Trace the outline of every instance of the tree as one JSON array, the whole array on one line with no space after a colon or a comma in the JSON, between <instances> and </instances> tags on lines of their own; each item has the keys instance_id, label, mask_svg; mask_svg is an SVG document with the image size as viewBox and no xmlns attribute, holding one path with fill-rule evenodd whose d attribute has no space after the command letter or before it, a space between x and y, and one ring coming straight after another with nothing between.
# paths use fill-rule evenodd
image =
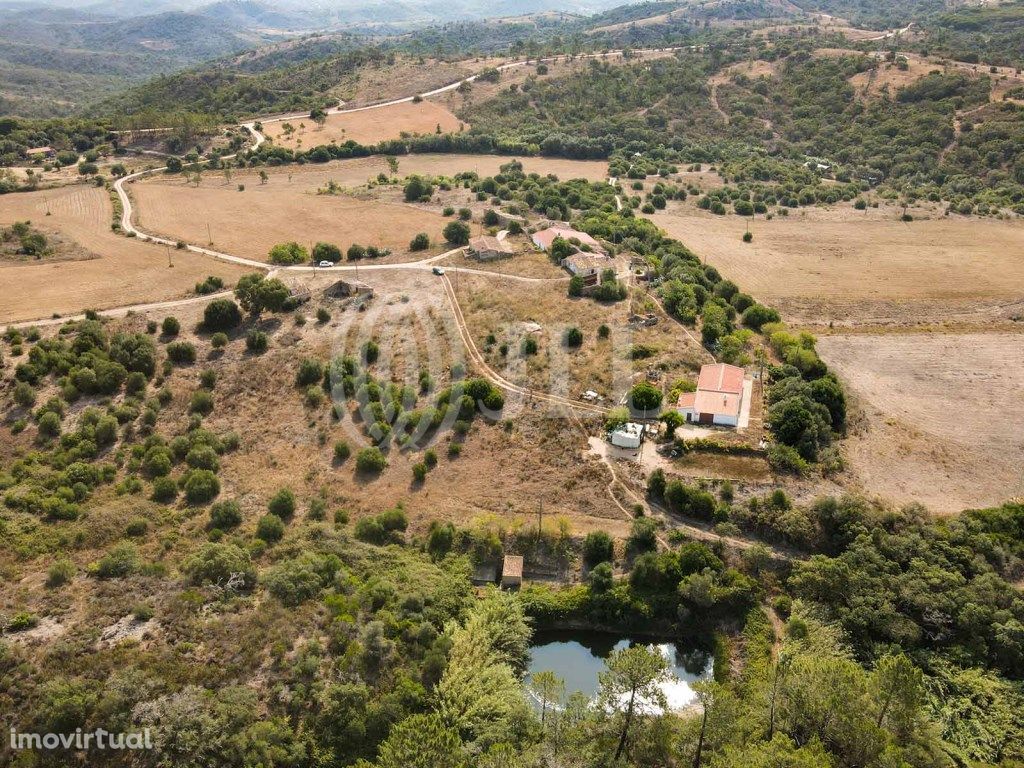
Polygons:
<instances>
[{"instance_id":1,"label":"tree","mask_svg":"<svg viewBox=\"0 0 1024 768\"><path fill-rule=\"evenodd\" d=\"M674 437L675 430L685 422L683 417L677 410L669 410L661 415L661 421L665 423L666 427L666 434L669 439Z\"/></svg>"},{"instance_id":2,"label":"tree","mask_svg":"<svg viewBox=\"0 0 1024 768\"><path fill-rule=\"evenodd\" d=\"M260 273L250 273L241 277L236 284L235 295L241 307L254 316L258 316L265 310L276 312L281 310L290 295L290 291L286 285L276 278L267 279Z\"/></svg>"},{"instance_id":3,"label":"tree","mask_svg":"<svg viewBox=\"0 0 1024 768\"><path fill-rule=\"evenodd\" d=\"M284 520L290 519L294 514L296 506L296 501L294 493L289 488L282 488L274 495L268 503L268 512Z\"/></svg>"},{"instance_id":4,"label":"tree","mask_svg":"<svg viewBox=\"0 0 1024 768\"><path fill-rule=\"evenodd\" d=\"M922 673L904 654L886 655L880 659L872 676L872 688L877 691L880 704L876 721L876 727L888 726L900 742L905 742L911 735L916 726L924 696L923 677Z\"/></svg>"},{"instance_id":5,"label":"tree","mask_svg":"<svg viewBox=\"0 0 1024 768\"><path fill-rule=\"evenodd\" d=\"M646 381L641 381L632 387L629 392L629 402L634 410L644 411L644 413L657 410L661 406L663 399L663 395L660 389Z\"/></svg>"},{"instance_id":6,"label":"tree","mask_svg":"<svg viewBox=\"0 0 1024 768\"><path fill-rule=\"evenodd\" d=\"M376 764L376 768L466 768L468 762L458 731L446 724L445 720L437 714L418 714L405 719L393 727L380 748Z\"/></svg>"},{"instance_id":7,"label":"tree","mask_svg":"<svg viewBox=\"0 0 1024 768\"><path fill-rule=\"evenodd\" d=\"M203 328L208 331L225 331L235 327L242 321L242 316L238 306L235 302L229 299L215 299L204 308Z\"/></svg>"},{"instance_id":8,"label":"tree","mask_svg":"<svg viewBox=\"0 0 1024 768\"><path fill-rule=\"evenodd\" d=\"M418 233L412 240L409 247L410 251L420 251L428 249L430 246L430 241L429 236L425 233Z\"/></svg>"},{"instance_id":9,"label":"tree","mask_svg":"<svg viewBox=\"0 0 1024 768\"><path fill-rule=\"evenodd\" d=\"M404 197L407 202L414 202L430 198L433 193L433 185L426 179L418 175L414 175L409 177L404 188Z\"/></svg>"},{"instance_id":10,"label":"tree","mask_svg":"<svg viewBox=\"0 0 1024 768\"><path fill-rule=\"evenodd\" d=\"M361 449L357 454L356 459L356 468L360 473L371 474L379 474L387 465L387 460L379 448L374 446Z\"/></svg>"},{"instance_id":11,"label":"tree","mask_svg":"<svg viewBox=\"0 0 1024 768\"><path fill-rule=\"evenodd\" d=\"M604 706L617 709L625 702L626 708L613 762L619 761L625 748L634 716L638 697L648 706L653 705L664 709L666 705L665 695L660 686L668 676L668 663L660 651L642 646L634 646L613 652L606 662L606 670L599 674L600 698Z\"/></svg>"},{"instance_id":12,"label":"tree","mask_svg":"<svg viewBox=\"0 0 1024 768\"><path fill-rule=\"evenodd\" d=\"M275 264L288 265L302 264L308 261L310 257L309 253L305 247L296 242L279 243L271 248L269 254L270 261Z\"/></svg>"},{"instance_id":13,"label":"tree","mask_svg":"<svg viewBox=\"0 0 1024 768\"><path fill-rule=\"evenodd\" d=\"M612 561L614 548L612 538L607 532L599 530L588 533L583 543L583 555L584 561L591 569L599 563Z\"/></svg>"},{"instance_id":14,"label":"tree","mask_svg":"<svg viewBox=\"0 0 1024 768\"><path fill-rule=\"evenodd\" d=\"M471 232L469 226L462 222L458 221L448 222L443 231L443 235L448 242L454 245L459 246L466 245L469 241Z\"/></svg>"},{"instance_id":15,"label":"tree","mask_svg":"<svg viewBox=\"0 0 1024 768\"><path fill-rule=\"evenodd\" d=\"M314 108L310 113L310 118L317 126L318 130L321 130L325 124L328 116L326 111L321 108Z\"/></svg>"},{"instance_id":16,"label":"tree","mask_svg":"<svg viewBox=\"0 0 1024 768\"><path fill-rule=\"evenodd\" d=\"M314 247L312 253L312 260L314 264L318 264L322 261L327 261L336 263L342 260L342 253L340 248L335 244L323 242L318 242Z\"/></svg>"},{"instance_id":17,"label":"tree","mask_svg":"<svg viewBox=\"0 0 1024 768\"><path fill-rule=\"evenodd\" d=\"M531 674L530 688L541 705L541 726L545 726L547 709L552 705L558 706L561 702L565 689L565 682L552 671L544 670Z\"/></svg>"}]
</instances>

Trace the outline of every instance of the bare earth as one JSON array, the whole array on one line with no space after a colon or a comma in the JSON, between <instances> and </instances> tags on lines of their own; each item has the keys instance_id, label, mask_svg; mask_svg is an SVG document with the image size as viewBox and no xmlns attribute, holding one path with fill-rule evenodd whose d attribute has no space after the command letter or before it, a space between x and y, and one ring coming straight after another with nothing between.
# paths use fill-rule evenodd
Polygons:
<instances>
[{"instance_id":1,"label":"bare earth","mask_svg":"<svg viewBox=\"0 0 1024 768\"><path fill-rule=\"evenodd\" d=\"M321 144L340 143L350 140L366 145L375 144L381 141L400 138L404 134L433 134L439 125L442 133L459 132L463 127L468 128L445 107L429 101L424 101L417 103L407 102L365 111L329 115L322 130L309 119L267 123L265 127L265 134L278 145L289 148L310 148ZM292 126L292 132L286 131L286 126Z\"/></svg>"},{"instance_id":2,"label":"bare earth","mask_svg":"<svg viewBox=\"0 0 1024 768\"><path fill-rule=\"evenodd\" d=\"M847 204L828 209L803 209L769 221L759 218L749 225L755 237L751 244L741 242L749 220L732 215L716 216L685 203L649 217L761 301L777 306L787 319L799 323L863 324L946 319L953 313L989 312L1002 307L1012 314L1024 295L1024 221L981 220L956 216L942 217L938 210L911 209L916 220L907 224L898 220L902 209L887 205L861 212Z\"/></svg>"},{"instance_id":3,"label":"bare earth","mask_svg":"<svg viewBox=\"0 0 1024 768\"><path fill-rule=\"evenodd\" d=\"M17 220L32 220L48 230L57 230L67 242L78 246L97 257L76 261L5 264L0 267L0 323L49 317L52 313L73 314L88 308L101 309L130 304L172 299L184 296L206 275L218 275L230 284L245 271L235 266L188 252L173 251L173 269L168 268L167 250L115 234L110 228L112 209L107 191L92 186L76 185L35 192L4 195L0 208L0 224L9 224Z\"/></svg>"},{"instance_id":4,"label":"bare earth","mask_svg":"<svg viewBox=\"0 0 1024 768\"><path fill-rule=\"evenodd\" d=\"M1024 337L1014 334L981 333L967 334L840 335L819 338L818 349L830 367L840 375L864 412L862 423L857 423L844 445L852 475L864 491L900 503L920 502L940 515L991 505L1024 495L1024 439L1020 427L1024 420Z\"/></svg>"}]
</instances>

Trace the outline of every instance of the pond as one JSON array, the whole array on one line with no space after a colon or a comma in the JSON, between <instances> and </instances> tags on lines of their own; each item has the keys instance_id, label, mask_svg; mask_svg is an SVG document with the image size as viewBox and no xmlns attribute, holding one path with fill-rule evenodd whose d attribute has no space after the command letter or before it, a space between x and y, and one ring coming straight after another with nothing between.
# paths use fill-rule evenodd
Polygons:
<instances>
[{"instance_id":1,"label":"pond","mask_svg":"<svg viewBox=\"0 0 1024 768\"><path fill-rule=\"evenodd\" d=\"M690 705L696 699L691 685L696 681L711 679L713 660L711 653L702 649L677 643L592 632L570 631L537 632L531 651L531 660L527 673L527 684L531 674L546 670L552 671L565 681L565 697L578 692L592 698L599 692L598 674L605 670L605 661L613 651L639 644L658 649L668 661L670 676L662 686L670 711L678 711Z\"/></svg>"}]
</instances>

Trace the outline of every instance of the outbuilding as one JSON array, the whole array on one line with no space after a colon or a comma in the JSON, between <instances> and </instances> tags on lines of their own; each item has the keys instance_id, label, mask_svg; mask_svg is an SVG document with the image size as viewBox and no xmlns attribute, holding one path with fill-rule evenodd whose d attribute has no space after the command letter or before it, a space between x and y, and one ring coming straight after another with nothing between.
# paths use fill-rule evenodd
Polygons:
<instances>
[{"instance_id":1,"label":"outbuilding","mask_svg":"<svg viewBox=\"0 0 1024 768\"><path fill-rule=\"evenodd\" d=\"M521 587L523 578L523 570L524 558L521 556L508 555L504 558L502 570L501 584L503 588L517 588Z\"/></svg>"},{"instance_id":2,"label":"outbuilding","mask_svg":"<svg viewBox=\"0 0 1024 768\"><path fill-rule=\"evenodd\" d=\"M507 242L488 235L481 235L470 240L468 246L468 252L471 257L481 261L490 261L509 257L514 254L514 248Z\"/></svg>"},{"instance_id":3,"label":"outbuilding","mask_svg":"<svg viewBox=\"0 0 1024 768\"><path fill-rule=\"evenodd\" d=\"M644 431L643 425L638 423L625 423L613 430L610 434L610 441L613 446L630 449L638 449L642 443Z\"/></svg>"}]
</instances>

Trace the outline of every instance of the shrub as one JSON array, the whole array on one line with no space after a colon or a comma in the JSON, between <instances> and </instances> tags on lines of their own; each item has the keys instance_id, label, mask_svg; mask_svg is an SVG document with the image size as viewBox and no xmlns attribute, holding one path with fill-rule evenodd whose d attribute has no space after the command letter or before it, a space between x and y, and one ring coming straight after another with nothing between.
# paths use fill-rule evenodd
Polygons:
<instances>
[{"instance_id":1,"label":"shrub","mask_svg":"<svg viewBox=\"0 0 1024 768\"><path fill-rule=\"evenodd\" d=\"M131 544L124 543L117 545L110 550L96 563L95 574L100 578L120 578L128 576L136 572L140 566L140 561L136 548Z\"/></svg>"},{"instance_id":2,"label":"shrub","mask_svg":"<svg viewBox=\"0 0 1024 768\"><path fill-rule=\"evenodd\" d=\"M212 527L221 530L229 530L239 525L242 521L242 516L239 504L234 500L225 500L213 504L210 509L210 522Z\"/></svg>"},{"instance_id":3,"label":"shrub","mask_svg":"<svg viewBox=\"0 0 1024 768\"><path fill-rule=\"evenodd\" d=\"M52 589L63 585L69 582L73 579L76 572L76 567L71 561L65 558L61 558L54 562L48 570L46 582L46 586Z\"/></svg>"},{"instance_id":4,"label":"shrub","mask_svg":"<svg viewBox=\"0 0 1024 768\"><path fill-rule=\"evenodd\" d=\"M210 302L204 309L203 328L208 331L222 331L231 329L239 325L242 320L242 314L238 305L232 299L222 298Z\"/></svg>"},{"instance_id":5,"label":"shrub","mask_svg":"<svg viewBox=\"0 0 1024 768\"><path fill-rule=\"evenodd\" d=\"M428 234L424 233L418 233L410 242L409 251L420 251L427 250L430 246L430 240Z\"/></svg>"},{"instance_id":6,"label":"shrub","mask_svg":"<svg viewBox=\"0 0 1024 768\"><path fill-rule=\"evenodd\" d=\"M657 544L656 533L656 523L650 518L645 517L635 519L633 523L630 535L627 541L628 547L635 552L647 552L655 549Z\"/></svg>"},{"instance_id":7,"label":"shrub","mask_svg":"<svg viewBox=\"0 0 1024 768\"><path fill-rule=\"evenodd\" d=\"M125 533L129 537L136 538L144 536L148 531L148 522L142 518L135 518L127 525Z\"/></svg>"},{"instance_id":8,"label":"shrub","mask_svg":"<svg viewBox=\"0 0 1024 768\"><path fill-rule=\"evenodd\" d=\"M521 354L525 356L535 355L538 350L538 345L536 340L531 336L527 336L522 341L520 346Z\"/></svg>"},{"instance_id":9,"label":"shrub","mask_svg":"<svg viewBox=\"0 0 1024 768\"><path fill-rule=\"evenodd\" d=\"M272 497L268 503L268 511L272 514L284 520L290 519L294 514L296 506L296 499L294 494L289 488L282 488Z\"/></svg>"},{"instance_id":10,"label":"shrub","mask_svg":"<svg viewBox=\"0 0 1024 768\"><path fill-rule=\"evenodd\" d=\"M566 330L564 339L567 347L573 348L577 348L581 346L583 341L583 334L577 327L571 327Z\"/></svg>"},{"instance_id":11,"label":"shrub","mask_svg":"<svg viewBox=\"0 0 1024 768\"><path fill-rule=\"evenodd\" d=\"M318 323L322 325L325 324L331 320L331 315L325 308L321 307L316 310L316 318Z\"/></svg>"},{"instance_id":12,"label":"shrub","mask_svg":"<svg viewBox=\"0 0 1024 768\"><path fill-rule=\"evenodd\" d=\"M214 276L208 276L205 280L195 285L195 292L200 295L206 295L214 293L224 287L224 282L220 277ZM184 243L181 243L181 247L184 248Z\"/></svg>"},{"instance_id":13,"label":"shrub","mask_svg":"<svg viewBox=\"0 0 1024 768\"><path fill-rule=\"evenodd\" d=\"M422 483L425 479L428 471L425 463L419 462L413 466L412 470L414 481Z\"/></svg>"},{"instance_id":14,"label":"shrub","mask_svg":"<svg viewBox=\"0 0 1024 768\"><path fill-rule=\"evenodd\" d=\"M180 322L176 317L170 316L163 319L161 326L161 331L164 336L172 337L177 336L180 331Z\"/></svg>"},{"instance_id":15,"label":"shrub","mask_svg":"<svg viewBox=\"0 0 1024 768\"><path fill-rule=\"evenodd\" d=\"M202 504L215 498L220 493L220 482L212 470L196 469L187 473L183 487L186 499L191 504Z\"/></svg>"},{"instance_id":16,"label":"shrub","mask_svg":"<svg viewBox=\"0 0 1024 768\"><path fill-rule=\"evenodd\" d=\"M246 349L250 352L256 354L261 354L267 350L268 346L268 338L265 332L253 329L246 335Z\"/></svg>"},{"instance_id":17,"label":"shrub","mask_svg":"<svg viewBox=\"0 0 1024 768\"><path fill-rule=\"evenodd\" d=\"M60 435L61 431L61 420L59 415L52 411L47 411L39 418L38 427L39 434L45 437L56 437Z\"/></svg>"},{"instance_id":18,"label":"shrub","mask_svg":"<svg viewBox=\"0 0 1024 768\"><path fill-rule=\"evenodd\" d=\"M257 524L256 532L256 536L260 539L268 543L273 543L278 541L283 537L285 529L284 523L280 518L273 514L267 514L260 518Z\"/></svg>"},{"instance_id":19,"label":"shrub","mask_svg":"<svg viewBox=\"0 0 1024 768\"><path fill-rule=\"evenodd\" d=\"M196 351L194 345L189 342L180 341L173 342L167 346L167 355L170 360L180 365L191 364L195 362L196 356Z\"/></svg>"},{"instance_id":20,"label":"shrub","mask_svg":"<svg viewBox=\"0 0 1024 768\"><path fill-rule=\"evenodd\" d=\"M178 491L177 483L169 477L164 476L154 480L151 499L160 503L170 503L176 499Z\"/></svg>"},{"instance_id":21,"label":"shrub","mask_svg":"<svg viewBox=\"0 0 1024 768\"><path fill-rule=\"evenodd\" d=\"M613 542L611 537L606 531L593 531L586 536L583 546L583 554L584 562L591 568L602 562L611 562L613 558Z\"/></svg>"},{"instance_id":22,"label":"shrub","mask_svg":"<svg viewBox=\"0 0 1024 768\"><path fill-rule=\"evenodd\" d=\"M183 562L182 569L192 583L197 585L210 584L225 586L231 583L242 589L250 589L256 582L256 573L248 553L236 544L222 543L206 543L198 551Z\"/></svg>"},{"instance_id":23,"label":"shrub","mask_svg":"<svg viewBox=\"0 0 1024 768\"><path fill-rule=\"evenodd\" d=\"M339 463L346 461L351 456L351 448L345 441L341 440L335 442L333 451L334 455L334 460Z\"/></svg>"},{"instance_id":24,"label":"shrub","mask_svg":"<svg viewBox=\"0 0 1024 768\"><path fill-rule=\"evenodd\" d=\"M323 376L323 366L320 361L312 358L306 358L301 361L296 376L296 386L307 386L319 382Z\"/></svg>"},{"instance_id":25,"label":"shrub","mask_svg":"<svg viewBox=\"0 0 1024 768\"><path fill-rule=\"evenodd\" d=\"M28 630L36 626L39 621L38 617L26 611L19 611L12 616L7 625L6 629L10 632L16 632Z\"/></svg>"},{"instance_id":26,"label":"shrub","mask_svg":"<svg viewBox=\"0 0 1024 768\"><path fill-rule=\"evenodd\" d=\"M610 329L608 325L603 324L598 327L597 334L600 339L605 339L609 338L610 333Z\"/></svg>"},{"instance_id":27,"label":"shrub","mask_svg":"<svg viewBox=\"0 0 1024 768\"><path fill-rule=\"evenodd\" d=\"M227 334L221 332L217 332L211 338L211 347L216 350L221 350L227 346L229 340Z\"/></svg>"},{"instance_id":28,"label":"shrub","mask_svg":"<svg viewBox=\"0 0 1024 768\"><path fill-rule=\"evenodd\" d=\"M360 473L371 474L379 474L387 465L387 460L378 447L368 447L360 450L357 455L356 462L357 469Z\"/></svg>"},{"instance_id":29,"label":"shrub","mask_svg":"<svg viewBox=\"0 0 1024 768\"><path fill-rule=\"evenodd\" d=\"M28 382L20 381L15 387L13 395L16 404L24 408L30 408L35 404L37 397L35 389Z\"/></svg>"},{"instance_id":30,"label":"shrub","mask_svg":"<svg viewBox=\"0 0 1024 768\"><path fill-rule=\"evenodd\" d=\"M213 411L214 407L214 402L212 394L205 389L194 392L190 401L190 412L207 415Z\"/></svg>"}]
</instances>

